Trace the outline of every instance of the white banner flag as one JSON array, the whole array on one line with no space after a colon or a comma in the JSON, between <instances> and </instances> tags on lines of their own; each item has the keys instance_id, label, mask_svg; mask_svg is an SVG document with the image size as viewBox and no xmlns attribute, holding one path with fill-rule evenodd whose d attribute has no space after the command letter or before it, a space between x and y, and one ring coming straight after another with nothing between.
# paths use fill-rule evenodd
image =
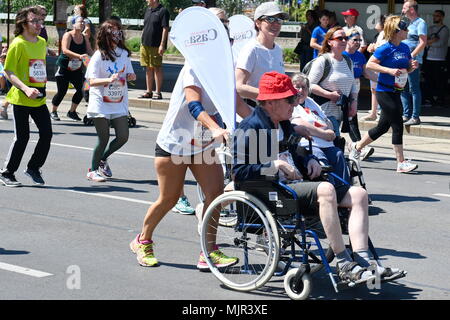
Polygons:
<instances>
[{"instance_id":1,"label":"white banner flag","mask_svg":"<svg viewBox=\"0 0 450 320\"><path fill-rule=\"evenodd\" d=\"M217 16L207 9L200 7L189 7L181 12L177 17L173 23L169 37L172 42L181 53L194 72L219 112L228 129L234 130L235 126L235 80L232 54L229 37L224 26Z\"/></svg>"},{"instance_id":2,"label":"white banner flag","mask_svg":"<svg viewBox=\"0 0 450 320\"><path fill-rule=\"evenodd\" d=\"M254 22L251 19L244 15L233 15L229 20L230 37L234 40L233 43L232 49L234 61L236 63L240 51L249 40L256 38L256 34L257 35Z\"/></svg>"}]
</instances>

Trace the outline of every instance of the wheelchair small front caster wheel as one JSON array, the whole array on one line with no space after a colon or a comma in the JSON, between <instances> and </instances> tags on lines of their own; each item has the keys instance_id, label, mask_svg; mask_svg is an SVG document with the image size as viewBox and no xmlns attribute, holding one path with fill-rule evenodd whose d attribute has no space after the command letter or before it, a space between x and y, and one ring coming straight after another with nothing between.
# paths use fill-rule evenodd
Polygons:
<instances>
[{"instance_id":1,"label":"wheelchair small front caster wheel","mask_svg":"<svg viewBox=\"0 0 450 320\"><path fill-rule=\"evenodd\" d=\"M284 287L287 294L292 300L304 300L308 298L312 288L312 279L309 273L305 273L301 278L301 282L296 289L294 289L295 285L294 286L295 277L297 273L297 269L292 269L288 271L284 278Z\"/></svg>"}]
</instances>

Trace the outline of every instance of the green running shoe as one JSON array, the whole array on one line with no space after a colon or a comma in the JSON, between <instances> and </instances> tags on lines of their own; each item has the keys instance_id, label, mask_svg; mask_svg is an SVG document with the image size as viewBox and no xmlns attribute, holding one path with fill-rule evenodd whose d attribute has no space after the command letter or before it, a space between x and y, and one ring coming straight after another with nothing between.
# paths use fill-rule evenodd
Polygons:
<instances>
[{"instance_id":1,"label":"green running shoe","mask_svg":"<svg viewBox=\"0 0 450 320\"><path fill-rule=\"evenodd\" d=\"M154 245L153 241L147 241L139 242L139 240L140 234L138 234L136 238L130 243L130 247L131 251L137 255L137 260L140 265L146 267L150 267L157 266L159 261L155 258L154 253L153 247Z\"/></svg>"}]
</instances>

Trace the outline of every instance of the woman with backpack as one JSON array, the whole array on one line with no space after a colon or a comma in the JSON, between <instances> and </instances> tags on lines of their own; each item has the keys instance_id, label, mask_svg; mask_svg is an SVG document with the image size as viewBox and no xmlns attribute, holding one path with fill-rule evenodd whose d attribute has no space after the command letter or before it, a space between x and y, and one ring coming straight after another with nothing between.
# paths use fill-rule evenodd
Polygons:
<instances>
[{"instance_id":1,"label":"woman with backpack","mask_svg":"<svg viewBox=\"0 0 450 320\"><path fill-rule=\"evenodd\" d=\"M351 59L343 54L346 48L348 38L342 27L334 27L326 33L321 49L317 58L313 60L305 67L304 72L308 74L308 78L311 84L312 97L321 107L328 119L332 122L336 136L340 137L340 127L342 120L347 121L348 117L352 117L356 115L358 90L353 73L353 67ZM346 118L343 115L343 110L348 106Z\"/></svg>"}]
</instances>

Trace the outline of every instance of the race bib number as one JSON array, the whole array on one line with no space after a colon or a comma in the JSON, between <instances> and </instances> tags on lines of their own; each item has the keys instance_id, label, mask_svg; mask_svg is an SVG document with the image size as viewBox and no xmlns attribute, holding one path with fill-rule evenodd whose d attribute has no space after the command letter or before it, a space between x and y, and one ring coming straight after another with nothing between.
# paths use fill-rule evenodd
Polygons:
<instances>
[{"instance_id":1,"label":"race bib number","mask_svg":"<svg viewBox=\"0 0 450 320\"><path fill-rule=\"evenodd\" d=\"M395 88L403 89L405 86L407 82L408 78L408 73L403 73L398 76L395 77L395 81L394 84Z\"/></svg>"},{"instance_id":2,"label":"race bib number","mask_svg":"<svg viewBox=\"0 0 450 320\"><path fill-rule=\"evenodd\" d=\"M30 83L46 83L47 79L46 68L45 60L41 59L30 59L29 64L29 79Z\"/></svg>"},{"instance_id":3,"label":"race bib number","mask_svg":"<svg viewBox=\"0 0 450 320\"><path fill-rule=\"evenodd\" d=\"M110 84L104 86L104 90L103 99L104 102L113 103L119 103L123 101L125 82L124 78L114 82Z\"/></svg>"},{"instance_id":4,"label":"race bib number","mask_svg":"<svg viewBox=\"0 0 450 320\"><path fill-rule=\"evenodd\" d=\"M205 127L204 127L200 121L195 121L194 128L194 135L191 144L199 147L204 148L213 143L214 142L213 138L212 131L211 131ZM217 123L218 123L216 118L215 115L210 115L211 118Z\"/></svg>"},{"instance_id":5,"label":"race bib number","mask_svg":"<svg viewBox=\"0 0 450 320\"><path fill-rule=\"evenodd\" d=\"M83 60L75 59L71 59L68 64L68 70L71 71L75 71L81 68L83 62L81 61Z\"/></svg>"}]
</instances>

